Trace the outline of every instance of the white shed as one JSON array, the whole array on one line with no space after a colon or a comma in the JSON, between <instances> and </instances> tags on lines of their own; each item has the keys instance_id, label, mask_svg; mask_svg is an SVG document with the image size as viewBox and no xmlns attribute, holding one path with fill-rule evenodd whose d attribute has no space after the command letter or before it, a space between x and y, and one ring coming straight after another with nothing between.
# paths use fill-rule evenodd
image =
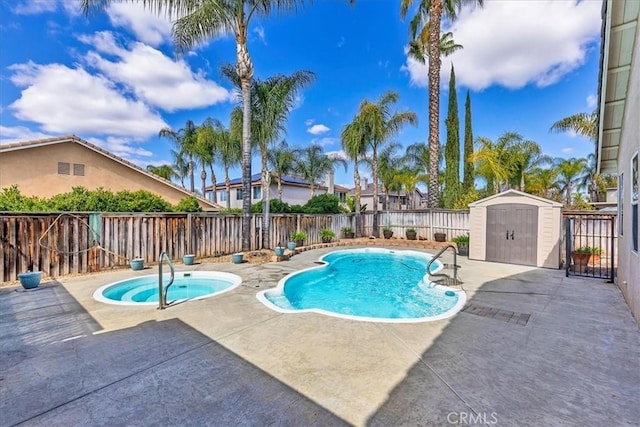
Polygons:
<instances>
[{"instance_id":1,"label":"white shed","mask_svg":"<svg viewBox=\"0 0 640 427\"><path fill-rule=\"evenodd\" d=\"M561 257L562 204L529 194L514 190L509 190L469 204L470 210L470 232L469 255L470 259L553 268L559 268Z\"/></svg>"}]
</instances>

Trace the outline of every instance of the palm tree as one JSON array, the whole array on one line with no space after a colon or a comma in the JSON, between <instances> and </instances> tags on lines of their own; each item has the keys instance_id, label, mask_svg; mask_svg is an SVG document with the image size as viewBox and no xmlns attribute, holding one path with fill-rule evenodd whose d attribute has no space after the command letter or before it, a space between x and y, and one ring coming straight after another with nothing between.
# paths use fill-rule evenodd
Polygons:
<instances>
[{"instance_id":1,"label":"palm tree","mask_svg":"<svg viewBox=\"0 0 640 427\"><path fill-rule=\"evenodd\" d=\"M494 195L502 189L509 186L510 179L517 170L518 163L517 150L516 146L523 141L522 136L517 133L511 132L506 132L494 142L487 138L483 137L477 138L476 143L479 147L471 156L478 174L486 179L487 191L492 191Z\"/></svg>"},{"instance_id":2,"label":"palm tree","mask_svg":"<svg viewBox=\"0 0 640 427\"><path fill-rule=\"evenodd\" d=\"M511 186L516 188L521 191L525 191L526 177L530 175L533 169L552 162L552 157L543 154L539 145L531 140L517 142L510 150L515 170L512 175L510 181Z\"/></svg>"},{"instance_id":3,"label":"palm tree","mask_svg":"<svg viewBox=\"0 0 640 427\"><path fill-rule=\"evenodd\" d=\"M171 180L172 178L177 177L177 175L172 166L167 164L166 164L156 166L154 165L147 165L146 170L154 174L167 180Z\"/></svg>"},{"instance_id":4,"label":"palm tree","mask_svg":"<svg viewBox=\"0 0 640 427\"><path fill-rule=\"evenodd\" d=\"M259 148L261 155L261 175L263 215L262 219L263 247L269 247L269 216L268 211L270 180L270 176L268 168L268 154L269 146L280 138L281 134L286 132L285 125L290 111L294 108L296 98L300 90L314 81L315 75L309 71L297 71L290 75L278 75L271 77L264 81L257 79L253 80L251 86L252 108L252 139ZM234 68L225 65L222 69L223 74L237 86L241 84L239 76Z\"/></svg>"},{"instance_id":5,"label":"palm tree","mask_svg":"<svg viewBox=\"0 0 640 427\"><path fill-rule=\"evenodd\" d=\"M551 126L550 130L554 132L567 132L572 131L577 134L592 140L595 144L597 141L597 120L598 118L597 111L590 113L578 113L564 118L556 122Z\"/></svg>"},{"instance_id":6,"label":"palm tree","mask_svg":"<svg viewBox=\"0 0 640 427\"><path fill-rule=\"evenodd\" d=\"M240 79L243 107L242 145L243 149L242 168L243 202L242 239L242 251L250 251L251 203L251 107L252 103L250 89L253 76L253 66L247 45L249 26L252 17L256 15L266 17L272 12L296 11L298 6L304 4L304 0L144 0L143 5L155 13L163 14L170 19L176 19L173 25L172 33L178 52L183 53L188 51L193 47L201 44L212 38L232 32L236 43L236 72ZM109 0L81 0L81 6L84 13L88 14L91 9L104 9L113 1Z\"/></svg>"},{"instance_id":7,"label":"palm tree","mask_svg":"<svg viewBox=\"0 0 640 427\"><path fill-rule=\"evenodd\" d=\"M428 204L430 208L439 208L438 177L439 158L438 154L439 144L439 101L441 60L440 56L441 40L441 22L443 13L450 21L454 21L462 5L471 1L467 0L401 0L401 17L405 17L410 8L417 3L417 12L410 22L410 28L411 38L415 40L417 33L421 35L428 23L428 31L429 83L429 135L428 139L430 150ZM473 3L482 5L483 0L473 0Z\"/></svg>"},{"instance_id":8,"label":"palm tree","mask_svg":"<svg viewBox=\"0 0 640 427\"><path fill-rule=\"evenodd\" d=\"M536 167L531 170L530 179L526 182L525 191L531 193L536 194L547 199L551 197L551 191L558 188L557 185L557 179L558 171L553 168L544 168Z\"/></svg>"},{"instance_id":9,"label":"palm tree","mask_svg":"<svg viewBox=\"0 0 640 427\"><path fill-rule=\"evenodd\" d=\"M347 158L353 161L354 165L354 201L355 223L355 229L356 237L362 236L361 209L361 182L359 170L359 162L364 158L366 149L366 135L364 127L361 122L360 118L357 114L351 123L347 124L343 129L341 133L341 144Z\"/></svg>"},{"instance_id":10,"label":"palm tree","mask_svg":"<svg viewBox=\"0 0 640 427\"><path fill-rule=\"evenodd\" d=\"M219 152L220 162L222 163L225 175L225 180L226 202L227 209L231 209L231 191L230 187L229 168L241 165L242 157L242 115L243 113L241 108L235 108L231 114L231 119L230 130L221 128L219 134L220 139L219 144Z\"/></svg>"},{"instance_id":11,"label":"palm tree","mask_svg":"<svg viewBox=\"0 0 640 427\"><path fill-rule=\"evenodd\" d=\"M311 198L315 195L316 184L323 179L326 175L334 170L336 165L343 165L346 171L346 160L336 157L330 157L325 154L321 146L317 144L313 144L305 148L295 150L296 159L295 164L295 170L302 175L302 177L310 183Z\"/></svg>"},{"instance_id":12,"label":"palm tree","mask_svg":"<svg viewBox=\"0 0 640 427\"><path fill-rule=\"evenodd\" d=\"M171 127L166 127L160 130L158 136L170 139L174 144L177 150L177 156L183 160L187 158L188 174L190 181L190 190L193 194L195 192L194 169L194 156L196 155L197 139L197 127L192 120L187 120L184 127L175 132Z\"/></svg>"},{"instance_id":13,"label":"palm tree","mask_svg":"<svg viewBox=\"0 0 640 427\"><path fill-rule=\"evenodd\" d=\"M383 209L388 210L390 205L389 200L389 193L394 190L399 192L403 186L399 180L399 172L403 159L395 153L401 147L398 143L394 143L387 146L380 152L378 160L378 173L382 186L384 198Z\"/></svg>"},{"instance_id":14,"label":"palm tree","mask_svg":"<svg viewBox=\"0 0 640 427\"><path fill-rule=\"evenodd\" d=\"M574 186L579 187L582 179L582 175L587 165L587 160L583 158L573 158L569 159L557 158L554 163L558 173L557 181L556 182L558 187L565 195L565 200L566 206L570 206L572 202L572 193Z\"/></svg>"},{"instance_id":15,"label":"palm tree","mask_svg":"<svg viewBox=\"0 0 640 427\"><path fill-rule=\"evenodd\" d=\"M363 129L367 146L370 151L370 156L372 172L373 188L373 235L379 238L378 221L378 152L382 145L399 132L405 124L417 125L417 117L415 113L409 111L392 113L391 109L392 104L396 103L399 97L397 93L391 91L382 95L378 102L374 103L364 100L359 107L359 120Z\"/></svg>"},{"instance_id":16,"label":"palm tree","mask_svg":"<svg viewBox=\"0 0 640 427\"><path fill-rule=\"evenodd\" d=\"M195 152L197 157L200 161L202 167L201 172L201 183L203 196L205 195L206 181L206 175L205 166L209 166L211 174L212 194L212 199L213 203L217 203L217 197L215 189L216 178L213 166L217 154L219 150L218 146L219 142L219 133L222 126L218 120L206 118L202 125L198 127L196 139L197 140Z\"/></svg>"},{"instance_id":17,"label":"palm tree","mask_svg":"<svg viewBox=\"0 0 640 427\"><path fill-rule=\"evenodd\" d=\"M278 196L279 200L282 201L282 180L284 176L290 173L294 168L294 164L295 156L294 151L290 148L285 140L282 140L279 145L269 150L267 154L267 158L269 167L273 172L277 180Z\"/></svg>"},{"instance_id":18,"label":"palm tree","mask_svg":"<svg viewBox=\"0 0 640 427\"><path fill-rule=\"evenodd\" d=\"M181 186L186 189L186 187L184 183L184 179L189 176L189 163L184 154L178 150L172 148L170 151L174 162L173 167L176 177L180 179Z\"/></svg>"}]
</instances>

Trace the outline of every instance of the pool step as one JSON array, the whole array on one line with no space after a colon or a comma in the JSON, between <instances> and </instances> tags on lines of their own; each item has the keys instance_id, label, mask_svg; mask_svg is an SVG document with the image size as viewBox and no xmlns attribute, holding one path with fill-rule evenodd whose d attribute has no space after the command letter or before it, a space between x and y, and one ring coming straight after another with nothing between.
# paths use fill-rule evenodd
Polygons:
<instances>
[{"instance_id":1,"label":"pool step","mask_svg":"<svg viewBox=\"0 0 640 427\"><path fill-rule=\"evenodd\" d=\"M431 282L439 284L445 286L459 286L464 283L460 279L455 279L447 274L440 273L438 274L430 275L429 279Z\"/></svg>"}]
</instances>

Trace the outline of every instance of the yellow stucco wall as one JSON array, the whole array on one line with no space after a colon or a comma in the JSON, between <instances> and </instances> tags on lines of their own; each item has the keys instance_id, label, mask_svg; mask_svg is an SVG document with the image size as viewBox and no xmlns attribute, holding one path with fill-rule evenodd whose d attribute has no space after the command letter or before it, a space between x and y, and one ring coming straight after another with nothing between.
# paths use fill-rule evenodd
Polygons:
<instances>
[{"instance_id":1,"label":"yellow stucco wall","mask_svg":"<svg viewBox=\"0 0 640 427\"><path fill-rule=\"evenodd\" d=\"M116 192L123 190L134 191L144 189L159 195L171 204L175 204L188 195L179 190L141 173L106 156L74 142L65 142L0 153L0 189L17 184L22 195L45 197L50 197L54 195L71 191L72 187L82 186L92 191L100 187ZM58 162L70 163L70 175L58 174ZM84 164L84 176L73 176L74 164ZM204 209L211 210L210 206L200 203Z\"/></svg>"}]
</instances>

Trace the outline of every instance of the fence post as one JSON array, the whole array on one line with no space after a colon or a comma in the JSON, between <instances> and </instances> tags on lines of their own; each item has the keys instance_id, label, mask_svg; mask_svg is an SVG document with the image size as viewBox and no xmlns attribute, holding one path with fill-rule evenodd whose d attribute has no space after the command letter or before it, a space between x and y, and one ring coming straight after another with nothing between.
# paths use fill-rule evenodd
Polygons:
<instances>
[{"instance_id":1,"label":"fence post","mask_svg":"<svg viewBox=\"0 0 640 427\"><path fill-rule=\"evenodd\" d=\"M611 224L610 228L611 232L611 247L610 268L610 283L615 283L615 228L615 223L617 220L617 216L613 216L610 218Z\"/></svg>"},{"instance_id":2,"label":"fence post","mask_svg":"<svg viewBox=\"0 0 640 427\"><path fill-rule=\"evenodd\" d=\"M565 220L565 277L569 277L571 258L572 237L571 234L571 218L568 216Z\"/></svg>"},{"instance_id":3,"label":"fence post","mask_svg":"<svg viewBox=\"0 0 640 427\"><path fill-rule=\"evenodd\" d=\"M192 213L187 213L187 254L194 254L194 252L192 246L192 234L193 230L192 223Z\"/></svg>"}]
</instances>

